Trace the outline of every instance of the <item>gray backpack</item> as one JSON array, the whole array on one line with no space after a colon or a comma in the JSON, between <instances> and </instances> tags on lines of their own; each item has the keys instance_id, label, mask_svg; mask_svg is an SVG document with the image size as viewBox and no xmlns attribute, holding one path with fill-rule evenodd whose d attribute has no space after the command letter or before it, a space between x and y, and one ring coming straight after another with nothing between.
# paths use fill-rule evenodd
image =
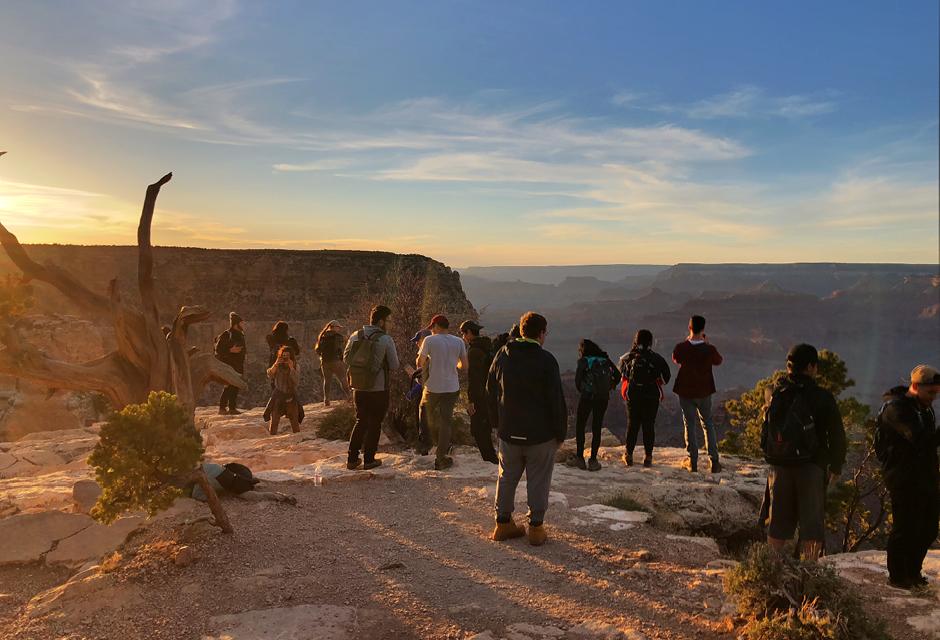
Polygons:
<instances>
[{"instance_id":1,"label":"gray backpack","mask_svg":"<svg viewBox=\"0 0 940 640\"><path fill-rule=\"evenodd\" d=\"M372 368L374 351L379 337L386 334L382 331L377 331L367 338L362 329L357 332L357 339L350 347L350 353L347 361L349 382L354 389L365 390L371 389L379 370Z\"/></svg>"}]
</instances>

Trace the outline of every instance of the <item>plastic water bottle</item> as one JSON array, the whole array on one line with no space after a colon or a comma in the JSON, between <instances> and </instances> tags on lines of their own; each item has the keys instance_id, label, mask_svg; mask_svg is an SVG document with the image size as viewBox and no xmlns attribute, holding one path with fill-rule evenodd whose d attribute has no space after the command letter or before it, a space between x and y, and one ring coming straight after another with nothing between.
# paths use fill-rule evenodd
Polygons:
<instances>
[{"instance_id":1,"label":"plastic water bottle","mask_svg":"<svg viewBox=\"0 0 940 640\"><path fill-rule=\"evenodd\" d=\"M318 487L322 485L322 479L323 481L321 470L321 464L317 464L315 468L314 477L314 486L318 486Z\"/></svg>"}]
</instances>

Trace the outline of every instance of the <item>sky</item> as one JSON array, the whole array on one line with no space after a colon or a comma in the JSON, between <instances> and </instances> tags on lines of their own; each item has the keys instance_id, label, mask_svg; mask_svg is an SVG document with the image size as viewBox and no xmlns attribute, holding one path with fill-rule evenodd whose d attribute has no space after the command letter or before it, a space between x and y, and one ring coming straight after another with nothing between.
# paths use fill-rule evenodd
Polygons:
<instances>
[{"instance_id":1,"label":"sky","mask_svg":"<svg viewBox=\"0 0 940 640\"><path fill-rule=\"evenodd\" d=\"M285 1L266 3L233 0L84 2L33 0L0 3L0 152L0 221L24 242L132 245L145 186L171 170L175 177L161 192L154 224L154 242L167 245L234 248L369 249L425 254L455 267L476 265L719 262L938 262L938 57L938 2L655 2Z\"/></svg>"}]
</instances>

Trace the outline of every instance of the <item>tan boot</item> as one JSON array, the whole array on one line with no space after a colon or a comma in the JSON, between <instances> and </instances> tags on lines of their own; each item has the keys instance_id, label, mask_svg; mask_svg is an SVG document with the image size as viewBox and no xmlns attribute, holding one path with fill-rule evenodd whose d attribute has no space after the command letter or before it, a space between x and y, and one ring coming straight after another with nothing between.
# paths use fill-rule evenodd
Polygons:
<instances>
[{"instance_id":1,"label":"tan boot","mask_svg":"<svg viewBox=\"0 0 940 640\"><path fill-rule=\"evenodd\" d=\"M531 546L540 546L544 544L547 538L546 528L544 524L537 526L530 526L528 532L528 539Z\"/></svg>"},{"instance_id":2,"label":"tan boot","mask_svg":"<svg viewBox=\"0 0 940 640\"><path fill-rule=\"evenodd\" d=\"M497 541L503 541L524 536L525 534L525 527L518 525L513 521L511 519L509 522L503 523L497 522L490 539Z\"/></svg>"}]
</instances>

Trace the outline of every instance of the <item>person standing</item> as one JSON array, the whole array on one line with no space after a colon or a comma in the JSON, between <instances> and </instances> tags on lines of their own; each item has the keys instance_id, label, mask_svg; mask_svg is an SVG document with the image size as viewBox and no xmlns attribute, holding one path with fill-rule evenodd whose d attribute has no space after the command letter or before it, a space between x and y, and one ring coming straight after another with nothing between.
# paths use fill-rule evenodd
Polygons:
<instances>
[{"instance_id":1,"label":"person standing","mask_svg":"<svg viewBox=\"0 0 940 640\"><path fill-rule=\"evenodd\" d=\"M883 469L883 476L891 498L892 525L887 544L887 563L890 585L907 589L928 584L921 572L924 559L929 548L937 538L940 515L940 494L937 487L940 482L937 449L940 444L940 438L932 405L940 391L940 371L928 365L919 365L911 372L909 386L894 387L884 394L885 402L877 418L876 452Z\"/></svg>"},{"instance_id":2,"label":"person standing","mask_svg":"<svg viewBox=\"0 0 940 640\"><path fill-rule=\"evenodd\" d=\"M627 383L627 392L626 396L628 419L627 441L624 461L627 466L633 466L633 456L639 432L642 430L644 453L643 467L651 467L653 450L655 442L655 422L662 397L662 386L669 382L671 375L667 361L652 349L653 335L649 330L641 329L636 333L631 350L620 358L618 367Z\"/></svg>"},{"instance_id":3,"label":"person standing","mask_svg":"<svg viewBox=\"0 0 940 640\"><path fill-rule=\"evenodd\" d=\"M494 464L498 464L498 458L492 440L492 431L486 408L486 382L494 351L492 341L487 337L479 335L483 326L469 319L460 325L460 333L467 346L468 372L468 412L470 416L471 432L483 459Z\"/></svg>"},{"instance_id":4,"label":"person standing","mask_svg":"<svg viewBox=\"0 0 940 640\"><path fill-rule=\"evenodd\" d=\"M289 324L282 320L275 323L270 333L266 337L266 341L269 347L269 358L268 367L272 366L276 361L282 346L289 346L295 359L299 358L300 350L298 341L289 334Z\"/></svg>"},{"instance_id":5,"label":"person standing","mask_svg":"<svg viewBox=\"0 0 940 640\"><path fill-rule=\"evenodd\" d=\"M246 357L246 343L242 318L235 311L229 313L230 328L222 333L215 339L214 350L216 358L233 368L238 373L243 376ZM239 415L240 413L237 409L237 400L239 388L228 384L223 390L219 400L219 415Z\"/></svg>"},{"instance_id":6,"label":"person standing","mask_svg":"<svg viewBox=\"0 0 940 640\"><path fill-rule=\"evenodd\" d=\"M431 334L422 340L417 359L417 365L424 373L425 382L422 402L425 406L429 426L432 431L437 431L438 439L435 458L435 470L445 470L453 465L453 459L448 455L452 437L454 407L459 396L459 385L458 368L468 369L468 359L466 346L463 340L448 333L449 321L445 316L439 314L432 318L430 326Z\"/></svg>"},{"instance_id":7,"label":"person standing","mask_svg":"<svg viewBox=\"0 0 940 640\"><path fill-rule=\"evenodd\" d=\"M496 355L487 379L487 410L499 436L499 469L495 502L496 522L491 539L501 541L526 535L526 529L513 521L516 488L524 472L527 478L528 538L531 545L543 545L547 537L544 521L547 508L556 451L567 435L567 412L558 365L554 356L542 347L547 331L547 321L542 315L529 311L520 320L521 337L510 342Z\"/></svg>"},{"instance_id":8,"label":"person standing","mask_svg":"<svg viewBox=\"0 0 940 640\"><path fill-rule=\"evenodd\" d=\"M272 382L273 387L271 400L268 405L270 412L270 435L277 435L281 416L288 416L293 433L298 433L300 429L300 408L297 393L300 380L299 365L290 347L285 345L279 351L274 364L267 369L267 376Z\"/></svg>"},{"instance_id":9,"label":"person standing","mask_svg":"<svg viewBox=\"0 0 940 640\"><path fill-rule=\"evenodd\" d=\"M349 376L356 413L356 421L350 437L347 464L349 470L357 469L361 464L364 471L382 465L381 459L375 458L381 433L381 425L389 407L389 373L401 367L394 341L387 333L392 312L387 306L377 305L370 311L370 323L351 335L345 348L343 358L349 370Z\"/></svg>"},{"instance_id":10,"label":"person standing","mask_svg":"<svg viewBox=\"0 0 940 640\"><path fill-rule=\"evenodd\" d=\"M689 321L689 338L675 346L672 358L679 367L673 390L678 396L683 417L686 445L689 456L689 470L696 473L700 444L700 433L704 432L707 452L711 460L711 473L721 472L716 432L712 417L712 396L716 390L712 368L721 364L723 359L717 349L710 344L704 331L706 322L704 317L694 314Z\"/></svg>"},{"instance_id":11,"label":"person standing","mask_svg":"<svg viewBox=\"0 0 940 640\"><path fill-rule=\"evenodd\" d=\"M338 381L347 399L349 395L349 388L347 378L347 370L343 360L343 353L346 339L342 332L343 326L336 321L331 321L323 329L319 335L314 349L320 359L320 366L323 379L323 388L324 406L330 406L330 391L334 378Z\"/></svg>"},{"instance_id":12,"label":"person standing","mask_svg":"<svg viewBox=\"0 0 940 640\"><path fill-rule=\"evenodd\" d=\"M619 381L621 377L616 367L605 352L594 342L588 339L582 339L579 346L579 357L576 370L575 382L579 395L576 417L576 435L577 455L575 459L578 468L597 472L602 468L597 458L601 440L601 433L611 391ZM583 455L585 444L586 423L593 413L591 455L589 460L586 464Z\"/></svg>"},{"instance_id":13,"label":"person standing","mask_svg":"<svg viewBox=\"0 0 940 640\"><path fill-rule=\"evenodd\" d=\"M826 487L840 476L846 457L846 435L841 415L834 395L816 384L819 360L817 350L812 345L800 344L792 347L787 356L787 376L778 382L771 394L770 401L765 411L761 440L766 460L770 466L765 497L769 497L767 543L776 550L782 552L785 544L799 527L800 553L805 560L816 560L824 548Z\"/></svg>"}]
</instances>

